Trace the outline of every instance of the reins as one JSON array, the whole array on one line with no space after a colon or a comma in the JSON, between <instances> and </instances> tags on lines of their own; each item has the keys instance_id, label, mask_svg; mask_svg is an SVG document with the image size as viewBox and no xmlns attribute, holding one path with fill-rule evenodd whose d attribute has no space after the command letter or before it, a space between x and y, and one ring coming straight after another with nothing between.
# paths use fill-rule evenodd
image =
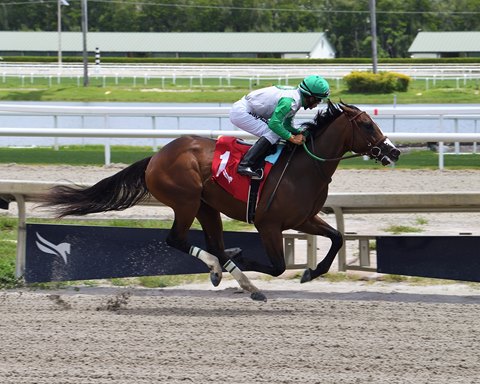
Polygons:
<instances>
[{"instance_id":1,"label":"reins","mask_svg":"<svg viewBox=\"0 0 480 384\"><path fill-rule=\"evenodd\" d=\"M317 156L309 150L305 141L303 147L307 154L314 159L318 161L325 162L330 162L339 161L347 159L359 157L364 155L367 153L359 153L351 155L334 158L329 158L327 159ZM353 130L354 129L353 125L356 119L363 114L367 112L364 111L360 111L353 117L348 119L351 125ZM382 138L373 144L367 139L365 140L370 144L368 145L374 147L379 143L385 139L385 136L382 136ZM359 128L360 135L364 136L362 131ZM312 141L313 143L313 138Z\"/></svg>"},{"instance_id":2,"label":"reins","mask_svg":"<svg viewBox=\"0 0 480 384\"><path fill-rule=\"evenodd\" d=\"M327 159L319 157L314 154L310 151L306 145L305 141L303 144L303 147L307 154L314 159L318 161L326 162L339 161L346 159L358 157L362 156L364 154L357 154L340 157L334 158L329 158Z\"/></svg>"},{"instance_id":3,"label":"reins","mask_svg":"<svg viewBox=\"0 0 480 384\"><path fill-rule=\"evenodd\" d=\"M361 115L367 112L363 111L360 111L354 116L348 119L352 127L352 145L353 145L355 126L357 127L359 132L371 148L371 150L377 147L378 144L385 140L386 136L382 136L377 142L373 143L365 136L364 132L360 129L356 123L356 119ZM325 162L329 162L340 161L346 159L359 157L368 154L366 153L359 153L351 155L334 158L329 158L327 159L317 156L309 150L305 141L303 147L305 151L309 156L318 161ZM266 206L265 211L268 211L271 206L274 197L286 171L298 146L295 145L289 156L284 168L278 180L276 185L267 202ZM312 148L314 145L314 141L313 137L307 129L305 136L312 138ZM322 171L320 166L317 164L318 168Z\"/></svg>"},{"instance_id":4,"label":"reins","mask_svg":"<svg viewBox=\"0 0 480 384\"><path fill-rule=\"evenodd\" d=\"M277 190L284 175L288 167L295 152L298 146L294 146L289 156L286 164L284 168L270 197L268 201L266 206L265 211L268 211L270 207Z\"/></svg>"}]
</instances>

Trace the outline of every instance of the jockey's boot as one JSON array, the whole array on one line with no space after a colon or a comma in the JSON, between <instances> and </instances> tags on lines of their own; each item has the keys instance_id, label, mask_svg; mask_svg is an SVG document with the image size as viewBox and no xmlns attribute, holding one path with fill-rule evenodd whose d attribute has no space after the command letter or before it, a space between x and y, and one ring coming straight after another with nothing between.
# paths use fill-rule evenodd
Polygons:
<instances>
[{"instance_id":1,"label":"jockey's boot","mask_svg":"<svg viewBox=\"0 0 480 384\"><path fill-rule=\"evenodd\" d=\"M261 178L263 176L263 172L255 172L252 168L259 160L264 158L270 150L272 145L269 140L262 136L257 141L247 152L244 156L239 164L237 169L237 173L248 176L253 177Z\"/></svg>"}]
</instances>

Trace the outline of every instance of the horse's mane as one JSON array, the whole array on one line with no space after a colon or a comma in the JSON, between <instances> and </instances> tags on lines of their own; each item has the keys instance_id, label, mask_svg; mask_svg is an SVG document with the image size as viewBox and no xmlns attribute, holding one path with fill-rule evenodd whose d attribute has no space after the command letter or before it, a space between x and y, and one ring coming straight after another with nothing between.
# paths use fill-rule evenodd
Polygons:
<instances>
[{"instance_id":1,"label":"horse's mane","mask_svg":"<svg viewBox=\"0 0 480 384\"><path fill-rule=\"evenodd\" d=\"M358 110L358 108L352 105L349 105L342 102L338 104L333 103L329 100L326 108L320 112L318 112L313 121L303 123L302 126L305 129L310 133L316 135L323 131L323 130L343 113L344 113L344 107Z\"/></svg>"}]
</instances>

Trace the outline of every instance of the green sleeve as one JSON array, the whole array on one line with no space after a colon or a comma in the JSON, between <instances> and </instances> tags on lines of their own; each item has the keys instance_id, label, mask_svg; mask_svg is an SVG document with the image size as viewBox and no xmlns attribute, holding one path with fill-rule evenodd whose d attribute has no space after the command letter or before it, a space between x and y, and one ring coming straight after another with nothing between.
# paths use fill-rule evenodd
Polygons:
<instances>
[{"instance_id":1,"label":"green sleeve","mask_svg":"<svg viewBox=\"0 0 480 384\"><path fill-rule=\"evenodd\" d=\"M268 122L268 127L282 138L282 139L287 140L291 137L291 132L296 133L299 131L292 126L292 122L293 118L291 107L295 99L289 98L281 98L278 103L271 117Z\"/></svg>"},{"instance_id":2,"label":"green sleeve","mask_svg":"<svg viewBox=\"0 0 480 384\"><path fill-rule=\"evenodd\" d=\"M294 116L293 115L291 116L286 118L284 122L284 125L285 129L286 129L293 134L296 135L301 133L301 131L293 126L293 120Z\"/></svg>"}]
</instances>

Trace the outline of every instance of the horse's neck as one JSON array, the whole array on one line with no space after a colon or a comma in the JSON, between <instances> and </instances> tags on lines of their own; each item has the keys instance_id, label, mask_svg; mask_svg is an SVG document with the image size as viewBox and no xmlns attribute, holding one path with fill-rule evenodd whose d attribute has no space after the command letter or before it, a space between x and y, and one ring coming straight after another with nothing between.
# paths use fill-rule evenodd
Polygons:
<instances>
[{"instance_id":1,"label":"horse's neck","mask_svg":"<svg viewBox=\"0 0 480 384\"><path fill-rule=\"evenodd\" d=\"M337 158L343 156L348 151L348 147L351 141L351 133L348 127L348 117L343 113L325 128L321 134L316 137L315 142L315 146L317 147L321 157L328 158Z\"/></svg>"},{"instance_id":2,"label":"horse's neck","mask_svg":"<svg viewBox=\"0 0 480 384\"><path fill-rule=\"evenodd\" d=\"M325 128L323 132L314 139L314 143L315 153L320 157L326 159L334 159L342 157L347 151L351 139L348 128L348 117L344 114L342 114ZM336 169L339 163L339 159L335 161L327 161L314 164L324 178L330 180Z\"/></svg>"}]
</instances>

